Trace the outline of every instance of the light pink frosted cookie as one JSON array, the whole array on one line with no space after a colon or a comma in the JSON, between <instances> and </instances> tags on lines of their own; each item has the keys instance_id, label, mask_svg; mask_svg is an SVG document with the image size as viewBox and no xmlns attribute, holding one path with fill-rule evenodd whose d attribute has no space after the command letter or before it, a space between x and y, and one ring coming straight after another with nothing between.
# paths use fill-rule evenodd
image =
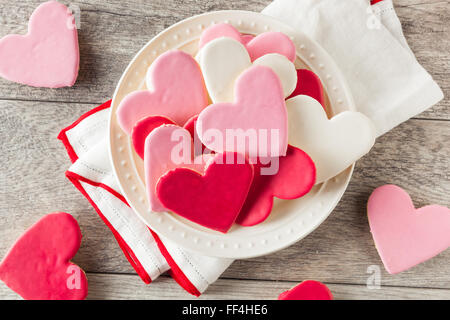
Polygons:
<instances>
[{"instance_id":1,"label":"light pink frosted cookie","mask_svg":"<svg viewBox=\"0 0 450 320\"><path fill-rule=\"evenodd\" d=\"M368 217L371 231L378 251L387 271L392 274L398 273L408 269L431 258L450 247L450 209L439 205L431 205L416 209L408 193L396 185L384 185L374 190L369 199L367 206Z\"/></svg>"},{"instance_id":2,"label":"light pink frosted cookie","mask_svg":"<svg viewBox=\"0 0 450 320\"><path fill-rule=\"evenodd\" d=\"M243 73L237 80L235 86L235 103L218 103L211 105L200 113L196 128L199 138L206 147L216 152L222 152L227 151L245 153L250 157L285 156L287 148L287 132L288 128L286 107L282 87L277 75L269 67L261 66L253 66ZM233 136L238 136L237 141L233 141Z\"/></svg>"},{"instance_id":3,"label":"light pink frosted cookie","mask_svg":"<svg viewBox=\"0 0 450 320\"><path fill-rule=\"evenodd\" d=\"M73 85L77 79L79 66L79 57L78 36L74 18L67 7L55 1L50 1L40 5L33 13L29 21L28 34L24 36L20 35L8 35L0 40L0 76L12 81L36 87L58 88Z\"/></svg>"},{"instance_id":4,"label":"light pink frosted cookie","mask_svg":"<svg viewBox=\"0 0 450 320\"><path fill-rule=\"evenodd\" d=\"M30 300L83 300L88 294L88 285L86 276L82 269L70 261L78 251L82 236L77 221L69 214L60 212L46 215L24 233L16 242L0 265L0 279L9 287L25 299Z\"/></svg>"},{"instance_id":5,"label":"light pink frosted cookie","mask_svg":"<svg viewBox=\"0 0 450 320\"><path fill-rule=\"evenodd\" d=\"M216 24L204 30L201 36L199 46L201 48L211 41L218 38L227 37L236 40L245 45L252 60L253 61L269 53L276 53L284 56L293 62L296 56L296 50L295 45L288 36L280 32L266 32L255 37L250 35L241 35L239 31L230 24L220 23L221 24Z\"/></svg>"},{"instance_id":6,"label":"light pink frosted cookie","mask_svg":"<svg viewBox=\"0 0 450 320\"><path fill-rule=\"evenodd\" d=\"M147 76L147 86L148 90L134 92L126 96L121 102L118 108L117 113L118 122L121 127L127 134L131 134L133 126L140 120L149 116L164 116L172 120L177 124L181 126L189 119L197 114L207 106L208 102L208 97L200 69L195 59L188 54L178 50L173 50L165 53L160 56L153 62L148 71Z\"/></svg>"},{"instance_id":7,"label":"light pink frosted cookie","mask_svg":"<svg viewBox=\"0 0 450 320\"><path fill-rule=\"evenodd\" d=\"M175 125L164 125L155 129L150 133L145 141L144 165L146 188L151 210L155 212L162 212L167 210L156 196L156 185L160 177L170 170L180 167L190 168L199 172L203 172L204 166L204 162L194 163L193 158L193 153L192 138L189 132L185 129Z\"/></svg>"}]
</instances>

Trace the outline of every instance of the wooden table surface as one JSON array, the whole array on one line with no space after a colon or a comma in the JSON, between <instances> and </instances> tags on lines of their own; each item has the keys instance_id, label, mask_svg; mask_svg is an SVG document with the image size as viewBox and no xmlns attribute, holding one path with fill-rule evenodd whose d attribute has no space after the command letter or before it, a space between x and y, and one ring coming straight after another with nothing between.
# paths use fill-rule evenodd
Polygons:
<instances>
[{"instance_id":1,"label":"wooden table surface","mask_svg":"<svg viewBox=\"0 0 450 320\"><path fill-rule=\"evenodd\" d=\"M17 237L44 214L57 211L68 211L78 219L84 236L82 246L74 261L86 271L89 279L89 299L187 299L191 298L169 276L162 276L149 286L145 285L130 266L110 232L86 200L63 175L70 163L62 144L56 138L59 130L74 121L82 114L111 97L121 74L136 52L160 31L185 18L208 11L227 9L262 10L271 0L186 0L127 0L84 0L72 2L81 8L81 28L79 32L81 63L78 81L74 87L54 90L31 88L0 79L0 257L4 255ZM218 281L211 286L201 299L250 299L274 299L283 291L306 279L318 280L328 284L337 299L411 299L450 299L450 250L406 272L391 276L384 270L370 235L365 209L368 196L374 188L387 183L395 183L409 191L417 208L432 203L450 206L450 74L450 1L428 0L396 0L395 5L407 39L418 60L432 75L444 91L447 98L432 108L405 123L378 139L372 151L357 163L355 172L348 189L336 209L321 226L304 240L284 250L268 256L234 262ZM0 0L0 37L12 33L25 33L29 16L41 1L33 0ZM373 268L381 268L381 287L377 289L367 287ZM19 297L0 283L0 299L14 299Z\"/></svg>"}]
</instances>

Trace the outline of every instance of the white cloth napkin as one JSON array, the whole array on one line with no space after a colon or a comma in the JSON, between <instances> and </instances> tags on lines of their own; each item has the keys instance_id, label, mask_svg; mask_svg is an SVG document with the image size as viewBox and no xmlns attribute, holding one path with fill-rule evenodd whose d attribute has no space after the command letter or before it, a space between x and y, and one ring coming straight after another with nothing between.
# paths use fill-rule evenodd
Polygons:
<instances>
[{"instance_id":1,"label":"white cloth napkin","mask_svg":"<svg viewBox=\"0 0 450 320\"><path fill-rule=\"evenodd\" d=\"M220 259L197 255L184 250L167 240L161 239L151 232L128 205L122 195L111 167L108 153L107 136L110 101L92 110L84 115L72 125L61 131L59 138L64 144L73 163L66 173L66 175L90 202L104 222L112 231L125 255L144 282L149 283L168 270L177 282L190 293L198 296L226 270L233 260L229 259Z\"/></svg>"},{"instance_id":2,"label":"white cloth napkin","mask_svg":"<svg viewBox=\"0 0 450 320\"><path fill-rule=\"evenodd\" d=\"M359 110L371 118L377 126L379 136L395 126L433 105L443 98L442 92L426 71L418 64L403 35L400 23L393 8L391 0L385 0L370 7L368 0L276 0L262 12L276 17L309 35L323 46L335 60L347 79ZM120 191L110 165L107 148L107 129L109 113L109 102L82 116L79 120L61 132L59 137L63 142L73 163L66 175L87 198L108 227L110 228L129 261L144 281L149 283L168 270L177 282L190 293L199 295L224 272L233 260L212 258L190 253L165 239L161 239L149 230L126 203Z\"/></svg>"},{"instance_id":3,"label":"white cloth napkin","mask_svg":"<svg viewBox=\"0 0 450 320\"><path fill-rule=\"evenodd\" d=\"M264 9L263 13L274 17L305 33L319 43L333 58L344 75L350 87L358 110L372 119L377 129L378 135L382 135L396 126L430 107L443 99L443 92L427 72L416 60L403 35L402 29L391 0L384 0L371 6L368 0L276 0Z\"/></svg>"}]
</instances>

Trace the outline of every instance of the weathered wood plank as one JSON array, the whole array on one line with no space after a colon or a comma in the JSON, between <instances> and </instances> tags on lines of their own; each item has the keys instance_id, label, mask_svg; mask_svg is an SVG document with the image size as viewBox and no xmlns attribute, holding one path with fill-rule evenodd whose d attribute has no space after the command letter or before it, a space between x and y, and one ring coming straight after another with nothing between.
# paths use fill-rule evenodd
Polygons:
<instances>
[{"instance_id":1,"label":"weathered wood plank","mask_svg":"<svg viewBox=\"0 0 450 320\"><path fill-rule=\"evenodd\" d=\"M87 0L78 2L81 12L81 27L79 31L81 55L81 62L79 79L74 87L55 90L32 88L16 84L0 79L0 99L11 99L100 103L111 97L122 72L139 49L156 34L172 24L190 16L209 11L231 9L261 11L271 0L194 1L168 0L126 2L117 0L111 1L107 4L94 0ZM450 17L450 9L447 1L435 2L429 0L418 5L409 0L396 1L400 18L404 25L406 36L419 61L429 71L442 87L447 97L450 93L450 81L448 76L450 69L449 57L450 43L448 36L449 29L447 21ZM22 1L12 8L9 0L0 0L0 7L2 14L0 18L0 37L10 33L24 33L26 29L26 22L33 9L41 2L37 0ZM450 103L448 99L417 117L435 119L450 119Z\"/></svg>"},{"instance_id":2,"label":"weathered wood plank","mask_svg":"<svg viewBox=\"0 0 450 320\"><path fill-rule=\"evenodd\" d=\"M370 265L381 265L370 235L364 206L370 193L374 188L386 183L396 183L409 191L417 207L432 203L450 206L449 152L450 128L448 121L420 120L410 120L379 139L371 153L359 162L348 190L337 208L327 221L308 237L292 247L269 256L243 261L236 261L223 276L230 278L297 281L310 278L333 283L347 283L364 284L369 276L366 272ZM70 212L79 220L84 236L82 247L75 261L90 272L134 273L110 233L87 202L63 175L70 163L62 146L56 137L60 129L69 124L83 112L89 110L91 106L82 104L65 104L34 102L0 101L0 154L0 167L4 168L0 173L0 256L4 255L8 248L19 235L43 214L59 210ZM450 249L436 258L400 275L390 276L382 269L382 282L386 285L445 288L450 288L449 271Z\"/></svg>"},{"instance_id":3,"label":"weathered wood plank","mask_svg":"<svg viewBox=\"0 0 450 320\"><path fill-rule=\"evenodd\" d=\"M88 274L89 288L88 299L114 299L119 300L142 299L147 300L162 299L166 300L177 299L207 300L212 299L229 299L246 300L251 299L272 300L276 299L280 293L289 289L297 284L296 282L255 281L247 280L220 279L209 288L199 299L188 294L170 278L165 276L161 277L149 285L142 284L137 276L131 275L101 274ZM378 299L450 299L450 289L431 289L396 287L382 286L378 289L369 289L363 285L331 284L327 284L336 300L351 299L365 300ZM22 299L13 292L2 283L0 283L0 299Z\"/></svg>"}]
</instances>

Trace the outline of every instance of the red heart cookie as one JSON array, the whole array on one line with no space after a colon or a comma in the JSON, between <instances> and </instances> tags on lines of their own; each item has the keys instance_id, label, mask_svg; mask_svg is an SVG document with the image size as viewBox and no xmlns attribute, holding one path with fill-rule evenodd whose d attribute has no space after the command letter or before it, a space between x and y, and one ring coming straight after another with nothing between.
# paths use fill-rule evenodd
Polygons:
<instances>
[{"instance_id":1,"label":"red heart cookie","mask_svg":"<svg viewBox=\"0 0 450 320\"><path fill-rule=\"evenodd\" d=\"M58 88L73 85L77 79L79 66L79 58L78 35L73 16L65 5L55 1L50 1L40 5L33 13L29 21L28 34L24 36L20 35L8 35L0 40L0 76L12 81L36 87Z\"/></svg>"},{"instance_id":2,"label":"red heart cookie","mask_svg":"<svg viewBox=\"0 0 450 320\"><path fill-rule=\"evenodd\" d=\"M279 295L278 300L334 300L331 292L326 285L320 282L312 280L308 280L301 283L288 291L284 292Z\"/></svg>"},{"instance_id":3,"label":"red heart cookie","mask_svg":"<svg viewBox=\"0 0 450 320\"><path fill-rule=\"evenodd\" d=\"M53 213L45 216L23 234L13 246L0 265L0 278L9 287L25 299L30 300L82 300L87 296L88 288L87 280L83 270L69 261L78 251L82 236L77 221L68 213Z\"/></svg>"},{"instance_id":4,"label":"red heart cookie","mask_svg":"<svg viewBox=\"0 0 450 320\"><path fill-rule=\"evenodd\" d=\"M171 120L166 117L160 116L150 116L143 119L136 123L132 130L131 136L133 145L136 152L143 160L144 158L145 140L150 133L155 129L161 126L166 124L170 124L174 125L175 123Z\"/></svg>"},{"instance_id":5,"label":"red heart cookie","mask_svg":"<svg viewBox=\"0 0 450 320\"><path fill-rule=\"evenodd\" d=\"M253 179L253 166L246 161L238 162L244 158L236 153L216 154L206 166L204 175L188 168L178 168L168 172L160 178L156 188L156 192L159 199L164 206L175 213L189 220L205 227L225 233L230 229L237 217L244 203Z\"/></svg>"},{"instance_id":6,"label":"red heart cookie","mask_svg":"<svg viewBox=\"0 0 450 320\"><path fill-rule=\"evenodd\" d=\"M269 165L263 165L260 160L254 166L254 179L245 203L236 221L239 224L243 226L252 226L263 222L270 214L272 209L274 196L281 199L295 199L303 196L309 192L315 183L315 166L312 160L306 153L299 149L289 145L286 156L278 158L272 160L272 167L278 170L272 173ZM278 169L275 165L278 159ZM261 170L267 170L266 174Z\"/></svg>"},{"instance_id":7,"label":"red heart cookie","mask_svg":"<svg viewBox=\"0 0 450 320\"><path fill-rule=\"evenodd\" d=\"M368 217L372 235L379 253L387 271L392 274L398 273L408 269L431 258L450 247L450 209L446 207L437 205L431 205L416 209L408 193L400 187L393 185L384 185L374 190L369 199L367 206Z\"/></svg>"},{"instance_id":8,"label":"red heart cookie","mask_svg":"<svg viewBox=\"0 0 450 320\"><path fill-rule=\"evenodd\" d=\"M184 125L187 120L196 115L208 105L208 98L201 71L197 63L193 57L186 53L178 50L171 50L160 55L151 65L147 74L147 90L133 92L126 96L120 103L117 110L117 119L120 126L127 134L131 134L132 129L135 124L142 119L149 116L164 116L172 120L179 125Z\"/></svg>"},{"instance_id":9,"label":"red heart cookie","mask_svg":"<svg viewBox=\"0 0 450 320\"><path fill-rule=\"evenodd\" d=\"M289 99L299 95L306 95L311 97L315 99L325 108L324 99L324 92L322 84L319 77L311 71L306 69L297 69L297 84L296 88L292 94L287 98Z\"/></svg>"}]
</instances>

